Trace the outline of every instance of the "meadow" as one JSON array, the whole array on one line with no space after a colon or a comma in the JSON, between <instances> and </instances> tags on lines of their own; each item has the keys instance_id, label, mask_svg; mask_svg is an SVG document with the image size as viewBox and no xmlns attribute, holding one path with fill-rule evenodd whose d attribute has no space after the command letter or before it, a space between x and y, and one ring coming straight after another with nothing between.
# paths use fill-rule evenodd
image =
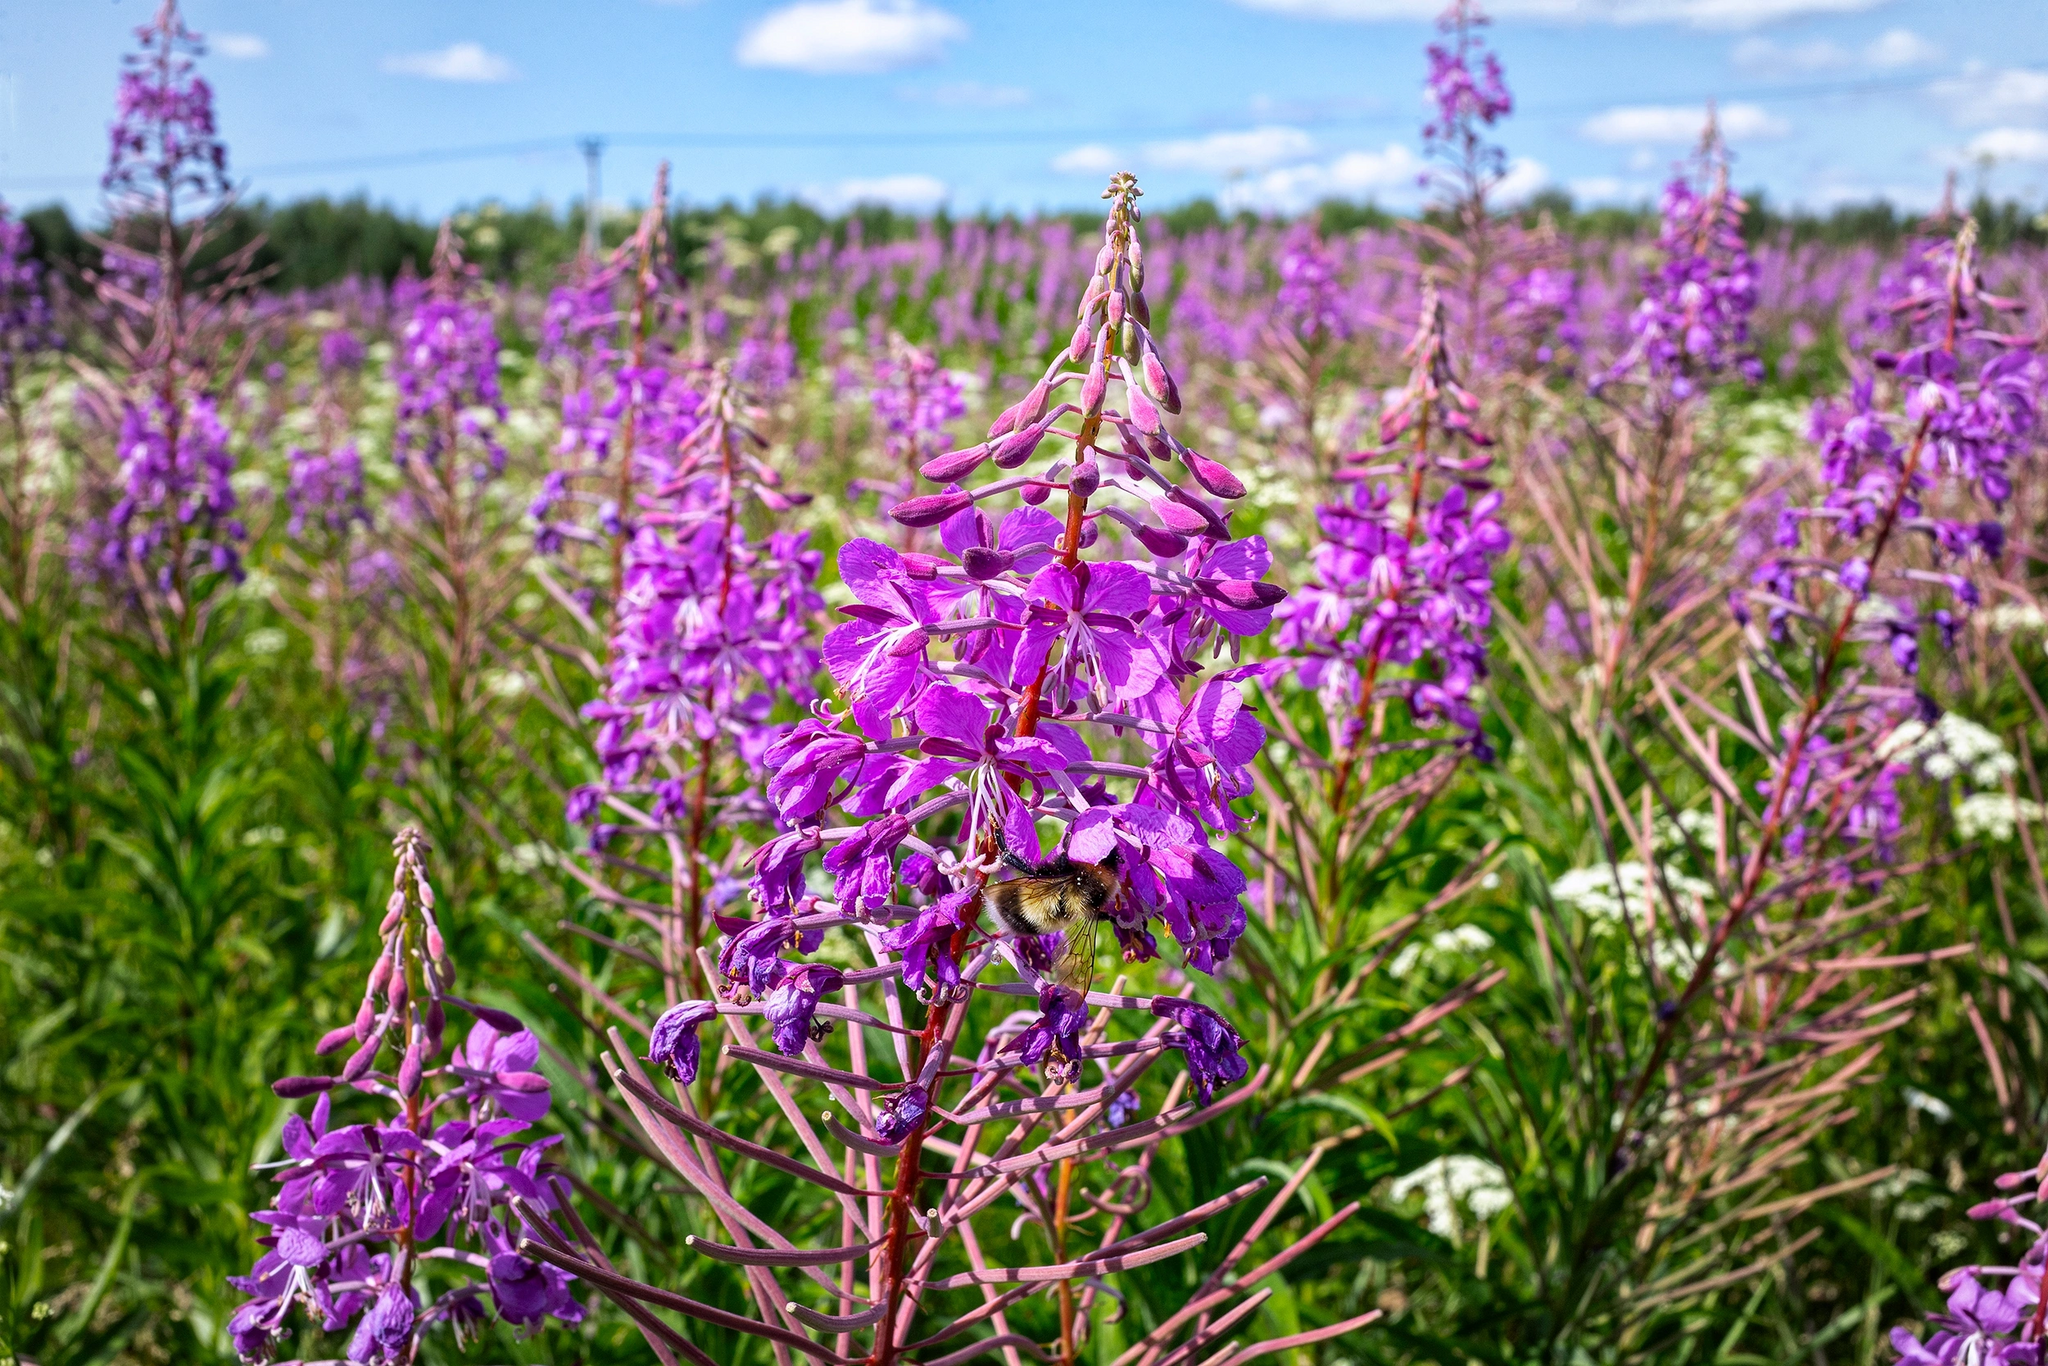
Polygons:
<instances>
[{"instance_id":1,"label":"meadow","mask_svg":"<svg viewBox=\"0 0 2048 1366\"><path fill-rule=\"evenodd\" d=\"M486 206L439 226L236 204L194 37L167 3L120 74L103 225L0 212L0 1362L421 1361L1235 1366L1239 1363L2036 1362L2048 1241L2027 1208L2048 1177L2048 797L2044 322L2048 257L2023 214L1954 208L1858 237L1798 231L1745 205L1711 123L1651 215L1493 204L1512 101L1473 5L1454 4L1427 55L1433 208L1413 219L1332 207L1297 221L1159 212L1120 174L1095 215L963 220L673 209L665 179L579 251L573 221Z\"/></svg>"}]
</instances>

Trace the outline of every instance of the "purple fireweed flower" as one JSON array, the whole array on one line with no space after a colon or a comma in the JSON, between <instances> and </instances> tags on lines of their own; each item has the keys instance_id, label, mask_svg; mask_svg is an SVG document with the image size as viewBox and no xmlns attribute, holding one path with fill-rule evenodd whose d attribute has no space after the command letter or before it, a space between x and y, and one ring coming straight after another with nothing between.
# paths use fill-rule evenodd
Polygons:
<instances>
[{"instance_id":1,"label":"purple fireweed flower","mask_svg":"<svg viewBox=\"0 0 2048 1366\"><path fill-rule=\"evenodd\" d=\"M116 119L109 129L110 155L101 186L122 211L176 218L179 199L189 195L209 203L227 197L226 148L217 135L211 87L196 71L196 58L205 52L201 38L186 28L174 0L165 0L150 23L135 30L139 51L125 55L118 86Z\"/></svg>"},{"instance_id":2,"label":"purple fireweed flower","mask_svg":"<svg viewBox=\"0 0 2048 1366\"><path fill-rule=\"evenodd\" d=\"M354 332L346 328L336 328L323 335L319 345L319 363L322 373L329 378L359 371L364 363L366 352L363 342Z\"/></svg>"},{"instance_id":3,"label":"purple fireweed flower","mask_svg":"<svg viewBox=\"0 0 2048 1366\"><path fill-rule=\"evenodd\" d=\"M437 248L435 272L398 332L391 370L399 394L392 453L401 464L415 458L430 466L454 457L453 444L474 443L483 458L470 472L480 480L502 472L506 453L494 434L507 416L500 392L496 327L490 307L467 296L472 272L456 251L452 232L445 225Z\"/></svg>"},{"instance_id":4,"label":"purple fireweed flower","mask_svg":"<svg viewBox=\"0 0 2048 1366\"><path fill-rule=\"evenodd\" d=\"M821 704L765 751L767 795L784 827L752 857L760 919L726 922L719 977L729 1000L761 1002L784 1053L807 1045L817 997L844 982L838 970L784 956L808 953L795 921L857 924L934 1011L952 1008L993 961L1006 961L1044 992L1040 1019L1001 1055L1045 1067L1048 1081L1077 1076L1084 1007L1072 962L1055 966L1060 939L986 922L984 892L1004 861L1028 877L1093 865L1090 885L1128 958L1154 957L1153 922L1163 922L1195 969L1213 973L1244 932L1246 875L1211 842L1242 824L1233 809L1264 730L1243 712L1243 673L1212 674L1214 657L1265 630L1285 591L1264 581L1272 556L1258 537L1231 537L1227 504L1246 490L1230 469L1182 443L1167 422L1182 402L1150 323L1134 181L1121 175L1110 186L1111 214L1067 344L1028 393L997 416L985 441L923 460L928 491L893 506L899 526L939 529L917 552L854 538L840 548L839 574L850 596L822 651L842 705ZM980 930L1005 937L1004 953L968 954ZM1129 762L1134 733L1161 753L1150 767ZM814 889L816 872L832 877L831 901Z\"/></svg>"},{"instance_id":5,"label":"purple fireweed flower","mask_svg":"<svg viewBox=\"0 0 2048 1366\"><path fill-rule=\"evenodd\" d=\"M698 1029L717 1015L716 1005L703 1001L685 1001L668 1009L656 1021L651 1034L647 1060L656 1063L673 1079L685 1085L695 1082L702 1054Z\"/></svg>"},{"instance_id":6,"label":"purple fireweed flower","mask_svg":"<svg viewBox=\"0 0 2048 1366\"><path fill-rule=\"evenodd\" d=\"M584 1312L568 1294L569 1277L551 1268L543 1274L506 1241L508 1203L516 1197L545 1210L557 1203L543 1156L556 1137L522 1147L509 1141L549 1109L548 1084L533 1070L538 1042L508 1014L447 995L453 971L437 920L418 833L407 829L397 840L398 867L382 930L383 942L355 1021L322 1043L323 1053L359 1043L337 1079L284 1079L273 1087L285 1096L300 1094L306 1081L345 1080L350 1091L395 1108L392 1120L331 1127L334 1091L322 1091L308 1118L290 1115L280 1137L286 1155L273 1208L251 1217L272 1230L250 1275L230 1280L249 1300L231 1316L229 1332L243 1360L268 1360L294 1308L305 1308L331 1333L352 1327L350 1360L391 1363L416 1360L421 1332L444 1321L460 1332L475 1324L474 1296L489 1291L499 1317L530 1330L547 1317L574 1324ZM479 1281L423 1310L415 1275L423 1256L447 1267L470 1268ZM444 1065L440 1063L445 1009L451 1006L471 1012L478 1022Z\"/></svg>"},{"instance_id":7,"label":"purple fireweed flower","mask_svg":"<svg viewBox=\"0 0 2048 1366\"><path fill-rule=\"evenodd\" d=\"M1490 22L1476 0L1454 0L1437 18L1437 30L1448 37L1449 43L1431 43L1426 50L1429 67L1425 85L1432 112L1423 129L1425 154L1441 159L1445 169L1438 173L1469 213L1483 213L1485 196L1506 174L1505 151L1486 140L1486 130L1513 110L1513 99L1497 55L1488 50L1479 31Z\"/></svg>"},{"instance_id":8,"label":"purple fireweed flower","mask_svg":"<svg viewBox=\"0 0 2048 1366\"><path fill-rule=\"evenodd\" d=\"M1898 1360L1916 1366L1960 1366L1964 1363L2003 1366L2041 1366L2041 1341L2034 1333L2041 1300L2043 1271L2048 1264L2048 1231L2019 1211L2048 1195L2041 1172L2048 1169L2048 1156L2041 1163L1997 1177L1996 1188L2009 1193L1970 1207L1969 1217L2008 1225L2013 1249L2031 1240L2017 1256L2006 1254L2009 1264L1995 1267L1968 1265L1951 1269L1938 1283L1950 1293L1943 1311L1928 1316L1933 1328L1923 1342L1904 1326L1893 1329L1889 1340Z\"/></svg>"},{"instance_id":9,"label":"purple fireweed flower","mask_svg":"<svg viewBox=\"0 0 2048 1366\"><path fill-rule=\"evenodd\" d=\"M1312 550L1313 576L1278 609L1277 647L1300 660L1296 677L1320 695L1336 750L1355 751L1377 689L1391 686L1405 698L1412 722L1426 728L1450 724L1477 753L1485 751L1478 712L1466 700L1486 673L1486 634L1491 624L1492 567L1511 542L1500 513L1503 499L1478 474L1487 461L1483 438L1470 426L1471 409L1446 359L1441 307L1429 290L1412 354L1414 365L1409 386L1382 414L1381 431L1389 446L1350 457L1366 463L1348 501L1317 508L1325 539ZM1449 431L1483 448L1467 458L1437 456L1428 447L1434 431Z\"/></svg>"},{"instance_id":10,"label":"purple fireweed flower","mask_svg":"<svg viewBox=\"0 0 2048 1366\"><path fill-rule=\"evenodd\" d=\"M0 394L12 390L21 364L39 353L59 346L62 340L53 323L41 265L32 255L33 242L28 226L13 215L4 201L0 201Z\"/></svg>"},{"instance_id":11,"label":"purple fireweed flower","mask_svg":"<svg viewBox=\"0 0 2048 1366\"><path fill-rule=\"evenodd\" d=\"M1715 125L1710 119L1693 166L1673 179L1664 190L1658 247L1659 263L1644 274L1642 299L1629 319L1630 344L1626 352L1591 382L1595 391L1630 376L1663 387L1674 401L1696 394L1703 383L1731 369L1752 385L1762 379L1761 363L1748 349L1750 316L1758 305L1757 271L1741 236L1741 219L1748 206L1728 185L1728 157Z\"/></svg>"},{"instance_id":12,"label":"purple fireweed flower","mask_svg":"<svg viewBox=\"0 0 2048 1366\"><path fill-rule=\"evenodd\" d=\"M361 462L355 443L343 442L329 453L292 446L287 453L288 471L285 495L290 514L287 531L294 537L302 536L310 522L333 534L345 533L354 522L369 523L369 515L364 502L364 484Z\"/></svg>"},{"instance_id":13,"label":"purple fireweed flower","mask_svg":"<svg viewBox=\"0 0 2048 1366\"><path fill-rule=\"evenodd\" d=\"M932 353L916 348L899 336L892 336L887 353L875 362L868 399L890 468L903 470L906 477L898 483L857 485L861 488L873 487L882 494L883 512L913 492L919 467L948 449L947 425L965 415L961 386ZM914 532L908 533L905 544L914 542Z\"/></svg>"},{"instance_id":14,"label":"purple fireweed flower","mask_svg":"<svg viewBox=\"0 0 2048 1366\"><path fill-rule=\"evenodd\" d=\"M104 516L87 521L78 534L77 547L89 570L115 590L131 590L139 584L161 594L180 595L191 576L213 572L240 577L239 546L246 533L236 514L230 434L211 399L195 398L179 408L168 407L154 399L124 408L119 438L119 497Z\"/></svg>"}]
</instances>

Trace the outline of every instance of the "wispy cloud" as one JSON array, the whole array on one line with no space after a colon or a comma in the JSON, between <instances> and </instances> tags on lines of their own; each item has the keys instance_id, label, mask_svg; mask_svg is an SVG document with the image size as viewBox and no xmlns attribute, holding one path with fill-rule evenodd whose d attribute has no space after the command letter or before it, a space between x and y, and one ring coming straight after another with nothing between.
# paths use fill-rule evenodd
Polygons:
<instances>
[{"instance_id":1,"label":"wispy cloud","mask_svg":"<svg viewBox=\"0 0 2048 1366\"><path fill-rule=\"evenodd\" d=\"M1965 126L2048 122L2048 72L2021 68L1994 69L1981 62L1971 62L1957 78L1934 82L1930 89L1935 96L1947 104L1954 119Z\"/></svg>"},{"instance_id":2,"label":"wispy cloud","mask_svg":"<svg viewBox=\"0 0 2048 1366\"><path fill-rule=\"evenodd\" d=\"M744 66L794 70L816 74L862 74L882 72L936 60L948 45L968 36L967 24L951 12L913 0L805 0L770 12L744 33L735 55Z\"/></svg>"},{"instance_id":3,"label":"wispy cloud","mask_svg":"<svg viewBox=\"0 0 2048 1366\"><path fill-rule=\"evenodd\" d=\"M988 109L1020 107L1031 103L1033 96L1029 87L991 84L968 80L927 86L903 86L898 91L898 97L907 101L932 104L944 108L965 108Z\"/></svg>"},{"instance_id":4,"label":"wispy cloud","mask_svg":"<svg viewBox=\"0 0 2048 1366\"><path fill-rule=\"evenodd\" d=\"M1611 108L1586 121L1579 130L1583 137L1599 143L1629 146L1680 144L1699 140L1708 117L1706 106L1672 105L1630 105ZM1722 134L1733 141L1781 137L1790 131L1788 124L1755 104L1735 103L1720 107L1715 115Z\"/></svg>"},{"instance_id":5,"label":"wispy cloud","mask_svg":"<svg viewBox=\"0 0 2048 1366\"><path fill-rule=\"evenodd\" d=\"M949 197L950 189L947 183L931 175L915 173L866 178L848 178L829 186L807 187L798 197L830 213L838 213L857 205L874 204L914 212L925 212L934 209Z\"/></svg>"},{"instance_id":6,"label":"wispy cloud","mask_svg":"<svg viewBox=\"0 0 2048 1366\"><path fill-rule=\"evenodd\" d=\"M1872 9L1886 0L1498 0L1486 8L1496 17L1537 19L1563 23L1607 22L1619 24L1682 23L1704 28L1745 28L1806 15L1851 13ZM1395 20L1427 21L1443 10L1441 0L1235 0L1243 7L1307 18L1366 22Z\"/></svg>"},{"instance_id":7,"label":"wispy cloud","mask_svg":"<svg viewBox=\"0 0 2048 1366\"><path fill-rule=\"evenodd\" d=\"M464 41L436 51L389 55L379 64L384 72L458 83L498 83L517 79L520 73L510 60L485 48L480 44Z\"/></svg>"},{"instance_id":8,"label":"wispy cloud","mask_svg":"<svg viewBox=\"0 0 2048 1366\"><path fill-rule=\"evenodd\" d=\"M1198 138L1156 142L1145 147L1145 161L1150 165L1165 170L1190 170L1224 173L1262 170L1286 161L1298 161L1314 152L1314 139L1302 129L1281 125L1269 125L1247 130L1217 132Z\"/></svg>"},{"instance_id":9,"label":"wispy cloud","mask_svg":"<svg viewBox=\"0 0 2048 1366\"><path fill-rule=\"evenodd\" d=\"M1050 164L1053 171L1063 174L1084 175L1107 175L1127 167L1129 159L1115 149L1104 144L1092 143L1075 147L1054 157Z\"/></svg>"},{"instance_id":10,"label":"wispy cloud","mask_svg":"<svg viewBox=\"0 0 2048 1366\"><path fill-rule=\"evenodd\" d=\"M208 38L208 45L212 51L224 57L235 60L254 60L269 57L271 49L267 41L259 35L240 33L215 33Z\"/></svg>"},{"instance_id":11,"label":"wispy cloud","mask_svg":"<svg viewBox=\"0 0 2048 1366\"><path fill-rule=\"evenodd\" d=\"M1749 37L1737 43L1731 54L1735 64L1744 70L1766 76L1790 76L1850 70L1893 71L1940 61L1942 48L1907 28L1892 28L1862 47L1852 50L1825 39L1794 45L1783 44L1762 36Z\"/></svg>"},{"instance_id":12,"label":"wispy cloud","mask_svg":"<svg viewBox=\"0 0 2048 1366\"><path fill-rule=\"evenodd\" d=\"M1275 168L1231 184L1222 196L1225 207L1269 209L1293 213L1330 197L1407 199L1417 194L1419 178L1427 164L1408 148L1395 142L1377 151L1351 151L1322 162L1307 162Z\"/></svg>"},{"instance_id":13,"label":"wispy cloud","mask_svg":"<svg viewBox=\"0 0 2048 1366\"><path fill-rule=\"evenodd\" d=\"M2033 162L2048 162L2048 130L2034 128L2002 127L1988 130L1971 139L1965 150L1965 155L1974 160Z\"/></svg>"}]
</instances>

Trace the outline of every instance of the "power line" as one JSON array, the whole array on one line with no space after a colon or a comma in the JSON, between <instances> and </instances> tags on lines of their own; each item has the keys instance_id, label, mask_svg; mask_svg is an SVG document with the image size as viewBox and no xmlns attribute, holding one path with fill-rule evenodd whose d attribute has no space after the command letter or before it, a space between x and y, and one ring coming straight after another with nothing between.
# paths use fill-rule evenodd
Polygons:
<instances>
[{"instance_id":1,"label":"power line","mask_svg":"<svg viewBox=\"0 0 2048 1366\"><path fill-rule=\"evenodd\" d=\"M869 130L865 131L720 131L626 132L577 137L567 135L514 141L240 167L240 174L253 180L400 168L533 155L582 153L588 159L588 142L658 150L827 150L878 147L1029 145L1101 140L1103 129L1091 128ZM1702 105L1711 97L1725 104L1740 100L1779 102L1928 90L1925 76L1893 79L1739 88L1690 101ZM1516 112L1527 119L1565 117L1642 104L1668 105L1689 103L1666 96L1650 99L1605 98L1595 101L1525 105ZM1336 128L1405 125L1415 121L1412 112L1391 112L1303 118L1268 117L1265 122L1297 127ZM1144 140L1203 135L1223 130L1215 121L1198 124L1124 128L1125 137ZM61 189L98 184L96 175L0 178L21 189ZM1237 124L1261 122L1250 117Z\"/></svg>"}]
</instances>

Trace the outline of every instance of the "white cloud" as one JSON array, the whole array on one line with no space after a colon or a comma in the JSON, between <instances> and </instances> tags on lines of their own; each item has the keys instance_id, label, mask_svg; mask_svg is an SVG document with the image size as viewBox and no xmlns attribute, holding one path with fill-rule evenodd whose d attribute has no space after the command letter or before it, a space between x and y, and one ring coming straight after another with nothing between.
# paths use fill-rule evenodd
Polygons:
<instances>
[{"instance_id":1,"label":"white cloud","mask_svg":"<svg viewBox=\"0 0 2048 1366\"><path fill-rule=\"evenodd\" d=\"M908 101L927 103L948 108L1006 108L1027 105L1033 100L1032 91L1027 87L989 84L968 80L926 87L906 86L899 89L898 96Z\"/></svg>"},{"instance_id":2,"label":"white cloud","mask_svg":"<svg viewBox=\"0 0 2048 1366\"><path fill-rule=\"evenodd\" d=\"M1550 180L1548 169L1540 162L1530 157L1519 157L1510 164L1505 175L1493 188L1490 201L1505 206L1521 203L1546 187Z\"/></svg>"},{"instance_id":3,"label":"white cloud","mask_svg":"<svg viewBox=\"0 0 2048 1366\"><path fill-rule=\"evenodd\" d=\"M1229 185L1221 197L1226 208L1255 208L1294 213L1332 197L1413 199L1419 195L1419 180L1427 164L1403 145L1391 144L1379 151L1352 151L1322 163L1307 162L1273 169Z\"/></svg>"},{"instance_id":4,"label":"white cloud","mask_svg":"<svg viewBox=\"0 0 2048 1366\"><path fill-rule=\"evenodd\" d=\"M1746 28L1802 15L1852 13L1874 8L1888 0L1499 0L1487 7L1494 17L1532 19L1564 23L1603 22L1630 24L1662 22L1684 23L1703 28ZM1235 0L1244 7L1299 17L1349 21L1430 20L1442 10L1441 0Z\"/></svg>"},{"instance_id":5,"label":"white cloud","mask_svg":"<svg viewBox=\"0 0 2048 1366\"><path fill-rule=\"evenodd\" d=\"M2048 119L2048 72L2016 68L1993 70L1978 62L1971 62L1959 78L1935 82L1931 92L1948 103L1956 120L1966 125L2040 122Z\"/></svg>"},{"instance_id":6,"label":"white cloud","mask_svg":"<svg viewBox=\"0 0 2048 1366\"><path fill-rule=\"evenodd\" d=\"M467 83L495 83L516 79L520 72L507 58L491 52L476 42L458 42L438 51L389 55L379 65L387 73L419 76L436 80Z\"/></svg>"},{"instance_id":7,"label":"white cloud","mask_svg":"<svg viewBox=\"0 0 2048 1366\"><path fill-rule=\"evenodd\" d=\"M2002 127L1989 130L1974 137L1965 148L1965 155L1973 160L2048 162L2048 130L2013 127Z\"/></svg>"},{"instance_id":8,"label":"white cloud","mask_svg":"<svg viewBox=\"0 0 2048 1366\"><path fill-rule=\"evenodd\" d=\"M1632 204L1641 202L1651 197L1654 188L1645 182L1626 182L1614 176L1592 176L1573 179L1566 185L1575 202L1581 204Z\"/></svg>"},{"instance_id":9,"label":"white cloud","mask_svg":"<svg viewBox=\"0 0 2048 1366\"><path fill-rule=\"evenodd\" d=\"M948 198L950 190L945 182L927 174L900 174L871 178L848 178L831 186L806 188L799 197L829 212L840 212L857 205L872 204L914 212L924 212L935 208Z\"/></svg>"},{"instance_id":10,"label":"white cloud","mask_svg":"<svg viewBox=\"0 0 2048 1366\"><path fill-rule=\"evenodd\" d=\"M1260 170L1310 155L1314 149L1313 139L1301 129L1280 125L1270 125L1243 131L1214 133L1201 138L1152 143L1145 148L1147 162L1167 170L1191 170L1226 173Z\"/></svg>"},{"instance_id":11,"label":"white cloud","mask_svg":"<svg viewBox=\"0 0 2048 1366\"><path fill-rule=\"evenodd\" d=\"M1583 123L1580 135L1597 142L1619 145L1680 144L1698 141L1708 118L1705 106L1655 105L1616 106ZM1718 108L1717 121L1724 137L1733 141L1780 137L1789 131L1788 124L1754 104L1734 103Z\"/></svg>"},{"instance_id":12,"label":"white cloud","mask_svg":"<svg viewBox=\"0 0 2048 1366\"><path fill-rule=\"evenodd\" d=\"M1877 69L1897 69L1936 62L1945 54L1939 45L1905 28L1892 28L1863 48L1862 56L1865 63Z\"/></svg>"},{"instance_id":13,"label":"white cloud","mask_svg":"<svg viewBox=\"0 0 2048 1366\"><path fill-rule=\"evenodd\" d=\"M1802 73L1839 69L1851 64L1850 54L1833 42L1821 40L1794 46L1784 45L1766 37L1749 37L1738 43L1732 51L1733 62L1744 71L1774 75Z\"/></svg>"},{"instance_id":14,"label":"white cloud","mask_svg":"<svg viewBox=\"0 0 2048 1366\"><path fill-rule=\"evenodd\" d=\"M264 58L270 55L269 43L259 35L236 33L217 33L210 36L207 40L211 49L226 58L237 60L252 60Z\"/></svg>"},{"instance_id":15,"label":"white cloud","mask_svg":"<svg viewBox=\"0 0 2048 1366\"><path fill-rule=\"evenodd\" d=\"M1051 163L1051 170L1064 174L1107 175L1127 167L1129 160L1115 149L1103 144L1093 143L1078 146L1056 156Z\"/></svg>"},{"instance_id":16,"label":"white cloud","mask_svg":"<svg viewBox=\"0 0 2048 1366\"><path fill-rule=\"evenodd\" d=\"M743 34L735 55L744 66L779 68L819 74L859 74L880 72L936 60L948 44L967 37L967 24L952 13L914 0L805 0L770 12Z\"/></svg>"},{"instance_id":17,"label":"white cloud","mask_svg":"<svg viewBox=\"0 0 2048 1366\"><path fill-rule=\"evenodd\" d=\"M1907 28L1892 28L1854 52L1825 39L1789 46L1761 36L1742 39L1731 52L1734 63L1743 70L1770 76L1802 75L1860 67L1880 71L1898 70L1939 60L1943 49Z\"/></svg>"}]
</instances>

